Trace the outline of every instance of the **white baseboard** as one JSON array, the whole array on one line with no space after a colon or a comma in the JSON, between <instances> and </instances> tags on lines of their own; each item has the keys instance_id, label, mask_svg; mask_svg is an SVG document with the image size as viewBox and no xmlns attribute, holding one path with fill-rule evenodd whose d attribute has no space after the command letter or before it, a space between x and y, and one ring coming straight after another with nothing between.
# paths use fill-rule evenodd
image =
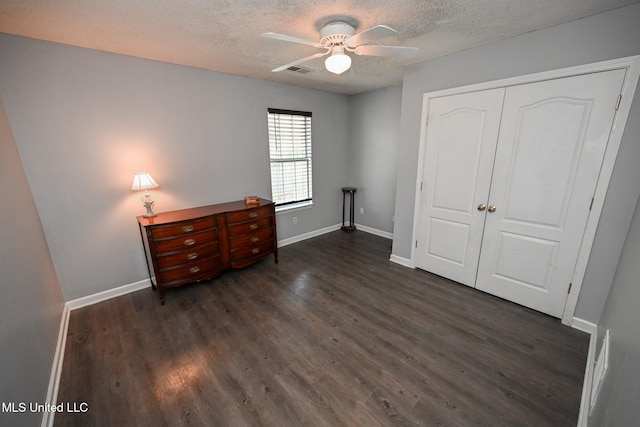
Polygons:
<instances>
[{"instance_id":1,"label":"white baseboard","mask_svg":"<svg viewBox=\"0 0 640 427\"><path fill-rule=\"evenodd\" d=\"M151 287L150 279L146 279L140 281L104 291L69 301L66 303L70 310L74 310L100 302L136 291Z\"/></svg>"},{"instance_id":2,"label":"white baseboard","mask_svg":"<svg viewBox=\"0 0 640 427\"><path fill-rule=\"evenodd\" d=\"M593 323L579 318L573 317L570 326L575 329L588 333L592 335L597 331L597 325Z\"/></svg>"},{"instance_id":3,"label":"white baseboard","mask_svg":"<svg viewBox=\"0 0 640 427\"><path fill-rule=\"evenodd\" d=\"M150 279L140 281L130 284L66 302L63 310L54 357L46 399L46 403L54 406L57 402L57 398L61 374L63 365L70 314L71 311L77 309L145 288L150 287ZM49 427L53 426L55 414L53 411L45 411L42 420L41 427Z\"/></svg>"},{"instance_id":4,"label":"white baseboard","mask_svg":"<svg viewBox=\"0 0 640 427\"><path fill-rule=\"evenodd\" d=\"M411 264L411 260L409 259L397 256L398 255L391 254L389 261L390 259L390 261L406 267L413 268Z\"/></svg>"},{"instance_id":5,"label":"white baseboard","mask_svg":"<svg viewBox=\"0 0 640 427\"><path fill-rule=\"evenodd\" d=\"M356 229L365 232L389 239L393 239L393 233L387 232L366 226L359 224L356 223Z\"/></svg>"},{"instance_id":6,"label":"white baseboard","mask_svg":"<svg viewBox=\"0 0 640 427\"><path fill-rule=\"evenodd\" d=\"M150 279L145 279L140 281L104 291L98 293L75 299L67 302L67 306L70 311L88 306L96 303L120 296L136 291L150 287L151 285ZM282 247L338 230L341 228L341 223L331 226L278 241L278 247ZM387 238L392 238L392 234L365 226L357 226L359 230Z\"/></svg>"},{"instance_id":7,"label":"white baseboard","mask_svg":"<svg viewBox=\"0 0 640 427\"><path fill-rule=\"evenodd\" d=\"M76 299L66 303L63 313L47 396L47 403L55 405L57 396L65 349L70 311L84 307L119 296L150 287L151 283L149 279L144 280ZM589 410L590 393L593 377L593 369L595 358L597 335L597 325L591 322L574 317L570 326L591 335L585 372L578 423L578 427L587 427L587 422ZM278 246L282 247L341 229L341 224L335 225L278 241ZM358 230L389 239L393 239L393 234L365 226L356 224ZM413 268L410 259L391 254L389 260L390 261L406 267ZM42 427L49 427L53 426L55 412L48 412L43 415Z\"/></svg>"},{"instance_id":8,"label":"white baseboard","mask_svg":"<svg viewBox=\"0 0 640 427\"><path fill-rule=\"evenodd\" d=\"M56 406L61 373L62 370L66 345L66 340L68 329L70 309L66 303L65 305L62 314L54 357L51 371L49 384L45 403ZM43 415L41 426L44 427L48 427L53 426L55 412L45 411Z\"/></svg>"},{"instance_id":9,"label":"white baseboard","mask_svg":"<svg viewBox=\"0 0 640 427\"><path fill-rule=\"evenodd\" d=\"M289 238L278 241L278 247L282 247L305 240L335 231L340 229L341 224L335 225L316 230Z\"/></svg>"}]
</instances>

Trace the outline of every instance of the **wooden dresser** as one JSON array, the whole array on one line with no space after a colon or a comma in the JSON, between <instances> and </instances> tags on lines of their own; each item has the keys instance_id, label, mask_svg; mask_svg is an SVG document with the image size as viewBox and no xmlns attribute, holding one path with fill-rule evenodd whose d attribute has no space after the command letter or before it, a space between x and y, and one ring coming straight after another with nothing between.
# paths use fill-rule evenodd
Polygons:
<instances>
[{"instance_id":1,"label":"wooden dresser","mask_svg":"<svg viewBox=\"0 0 640 427\"><path fill-rule=\"evenodd\" d=\"M245 200L160 213L156 217L148 218L141 216L137 217L152 285L157 290L161 303L164 304L164 292L166 288L210 279L231 268L243 268L272 253L277 264L278 258L275 213L274 203L261 198L257 204L245 205Z\"/></svg>"}]
</instances>

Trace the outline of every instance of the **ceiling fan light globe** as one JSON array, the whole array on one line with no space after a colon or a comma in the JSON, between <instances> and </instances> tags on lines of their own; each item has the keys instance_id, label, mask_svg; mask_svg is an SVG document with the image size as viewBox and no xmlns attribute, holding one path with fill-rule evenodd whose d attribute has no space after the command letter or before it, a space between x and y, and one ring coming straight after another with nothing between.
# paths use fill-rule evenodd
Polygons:
<instances>
[{"instance_id":1,"label":"ceiling fan light globe","mask_svg":"<svg viewBox=\"0 0 640 427\"><path fill-rule=\"evenodd\" d=\"M341 74L349 69L351 65L351 58L347 55L343 53L334 53L325 60L325 66L328 71L335 74Z\"/></svg>"}]
</instances>

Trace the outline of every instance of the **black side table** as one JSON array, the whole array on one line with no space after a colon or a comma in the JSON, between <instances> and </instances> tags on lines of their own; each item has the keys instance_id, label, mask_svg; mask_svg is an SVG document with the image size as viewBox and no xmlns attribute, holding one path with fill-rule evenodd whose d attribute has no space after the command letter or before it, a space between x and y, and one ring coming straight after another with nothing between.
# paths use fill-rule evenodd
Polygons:
<instances>
[{"instance_id":1,"label":"black side table","mask_svg":"<svg viewBox=\"0 0 640 427\"><path fill-rule=\"evenodd\" d=\"M342 225L341 230L348 232L352 232L356 230L354 219L354 196L356 191L356 187L342 187L343 195L343 200L342 221ZM345 227L345 201L347 192L350 196L350 214L349 225Z\"/></svg>"}]
</instances>

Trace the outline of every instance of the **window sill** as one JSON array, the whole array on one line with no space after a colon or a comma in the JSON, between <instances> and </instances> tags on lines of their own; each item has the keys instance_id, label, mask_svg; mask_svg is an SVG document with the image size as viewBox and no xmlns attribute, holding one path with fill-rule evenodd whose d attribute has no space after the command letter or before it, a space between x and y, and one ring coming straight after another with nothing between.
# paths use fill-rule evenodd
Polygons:
<instances>
[{"instance_id":1,"label":"window sill","mask_svg":"<svg viewBox=\"0 0 640 427\"><path fill-rule=\"evenodd\" d=\"M304 202L293 204L281 206L275 206L276 215L292 212L308 209L312 208L315 204L311 201L307 201L309 202Z\"/></svg>"}]
</instances>

